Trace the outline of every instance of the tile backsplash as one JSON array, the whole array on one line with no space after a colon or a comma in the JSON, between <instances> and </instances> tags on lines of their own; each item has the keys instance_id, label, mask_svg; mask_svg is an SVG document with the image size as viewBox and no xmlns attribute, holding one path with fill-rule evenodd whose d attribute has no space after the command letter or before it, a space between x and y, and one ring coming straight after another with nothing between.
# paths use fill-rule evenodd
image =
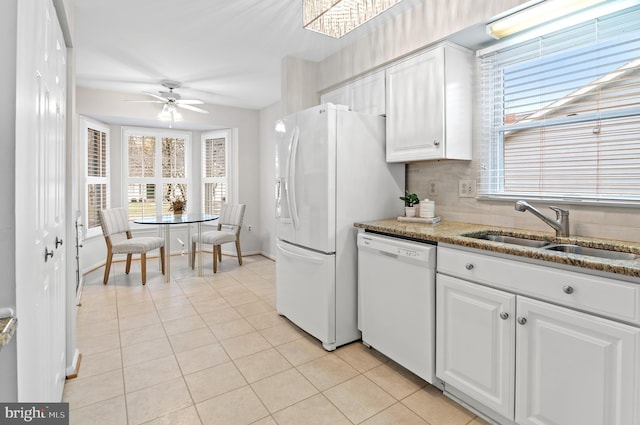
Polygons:
<instances>
[{"instance_id":1,"label":"tile backsplash","mask_svg":"<svg viewBox=\"0 0 640 425\"><path fill-rule=\"evenodd\" d=\"M554 232L550 227L528 212L522 213L514 210L515 201L489 201L472 198L459 198L458 193L458 180L463 179L478 180L477 164L473 161L440 160L411 163L407 165L407 188L423 199L427 197L435 201L436 213L445 220ZM575 235L637 242L640 238L640 215L637 208L578 205L562 205L570 210L570 233ZM555 213L546 207L553 204L532 201L532 205L554 218ZM429 197L429 182L436 181L436 194Z\"/></svg>"}]
</instances>

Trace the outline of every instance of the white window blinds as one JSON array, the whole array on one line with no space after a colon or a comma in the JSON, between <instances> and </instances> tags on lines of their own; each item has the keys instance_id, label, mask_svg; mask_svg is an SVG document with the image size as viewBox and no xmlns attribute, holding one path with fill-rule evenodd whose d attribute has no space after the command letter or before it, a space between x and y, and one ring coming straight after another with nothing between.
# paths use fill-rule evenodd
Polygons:
<instances>
[{"instance_id":1,"label":"white window blinds","mask_svg":"<svg viewBox=\"0 0 640 425\"><path fill-rule=\"evenodd\" d=\"M640 203L640 24L640 7L629 9L481 56L483 131L482 163L479 192L480 197L521 197L635 204Z\"/></svg>"},{"instance_id":2,"label":"white window blinds","mask_svg":"<svg viewBox=\"0 0 640 425\"><path fill-rule=\"evenodd\" d=\"M187 162L189 157L190 135L175 132L155 131L151 129L125 129L123 140L126 151L126 200L130 219L170 213L170 201L179 198L183 198L188 201L188 185L189 179ZM190 205L187 201L187 212Z\"/></svg>"},{"instance_id":3,"label":"white window blinds","mask_svg":"<svg viewBox=\"0 0 640 425\"><path fill-rule=\"evenodd\" d=\"M84 127L85 131L86 153L85 198L85 203L87 234L91 235L98 232L100 226L99 211L109 207L109 133L107 128L93 124L85 121Z\"/></svg>"},{"instance_id":4,"label":"white window blinds","mask_svg":"<svg viewBox=\"0 0 640 425\"><path fill-rule=\"evenodd\" d=\"M223 203L227 202L228 180L228 160L227 137L216 135L206 135L202 141L202 171L203 193L203 212L209 214L218 214Z\"/></svg>"}]
</instances>

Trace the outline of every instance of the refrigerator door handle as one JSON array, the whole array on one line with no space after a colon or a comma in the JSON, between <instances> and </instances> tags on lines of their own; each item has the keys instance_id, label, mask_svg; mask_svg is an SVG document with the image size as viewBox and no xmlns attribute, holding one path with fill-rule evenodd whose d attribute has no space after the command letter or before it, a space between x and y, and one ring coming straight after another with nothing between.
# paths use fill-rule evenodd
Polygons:
<instances>
[{"instance_id":1,"label":"refrigerator door handle","mask_svg":"<svg viewBox=\"0 0 640 425\"><path fill-rule=\"evenodd\" d=\"M323 262L323 259L309 255L305 255L305 254L292 251L288 249L281 243L277 243L277 247L286 255L292 257L305 261L319 264Z\"/></svg>"},{"instance_id":2,"label":"refrigerator door handle","mask_svg":"<svg viewBox=\"0 0 640 425\"><path fill-rule=\"evenodd\" d=\"M281 186L282 182L280 178L276 179L276 208L275 215L276 219L280 219L281 217Z\"/></svg>"},{"instance_id":3,"label":"refrigerator door handle","mask_svg":"<svg viewBox=\"0 0 640 425\"><path fill-rule=\"evenodd\" d=\"M296 196L295 189L295 182L296 168L295 164L297 157L297 152L299 140L299 128L297 125L293 131L287 167L287 181L288 185L287 190L287 195L292 222L294 228L298 228L298 217L297 206L295 196Z\"/></svg>"}]
</instances>

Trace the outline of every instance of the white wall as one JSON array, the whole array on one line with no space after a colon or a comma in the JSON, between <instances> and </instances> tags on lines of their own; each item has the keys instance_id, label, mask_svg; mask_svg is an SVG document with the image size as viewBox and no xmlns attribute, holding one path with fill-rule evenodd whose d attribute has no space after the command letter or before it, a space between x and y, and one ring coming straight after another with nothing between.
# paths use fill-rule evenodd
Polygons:
<instances>
[{"instance_id":1,"label":"white wall","mask_svg":"<svg viewBox=\"0 0 640 425\"><path fill-rule=\"evenodd\" d=\"M200 114L187 111L183 114L185 122L174 124L174 129L186 129L192 133L192 166L196 170L200 170L200 136L203 131L211 130L230 129L235 140L238 165L236 172L237 202L247 204L241 240L243 255L261 253L260 226L260 112L255 110L211 105L202 105L210 114ZM122 145L121 141L122 127L142 123L150 127L167 128L167 124L156 121L159 109L157 104L125 102L129 99L142 98L136 95L77 87L77 113L109 124L111 137L111 181L112 185L111 198L112 206L119 206L123 200L121 172ZM83 270L88 270L104 263L106 252L105 243L102 235L85 240L83 251ZM195 198L188 204L190 211L200 207L199 199ZM179 253L181 248L172 237L172 252ZM186 242L186 229L182 232L171 233ZM191 184L200 186L200 179L198 175ZM235 252L232 246L224 245L224 250L229 249ZM250 224L252 232L246 231ZM155 232L152 228L147 232Z\"/></svg>"},{"instance_id":2,"label":"white wall","mask_svg":"<svg viewBox=\"0 0 640 425\"><path fill-rule=\"evenodd\" d=\"M262 254L270 258L275 259L276 254L275 243L275 148L276 141L275 134L275 122L280 118L281 104L278 102L260 111L260 191L261 195L260 200L261 209L260 218L260 237L262 244Z\"/></svg>"}]
</instances>

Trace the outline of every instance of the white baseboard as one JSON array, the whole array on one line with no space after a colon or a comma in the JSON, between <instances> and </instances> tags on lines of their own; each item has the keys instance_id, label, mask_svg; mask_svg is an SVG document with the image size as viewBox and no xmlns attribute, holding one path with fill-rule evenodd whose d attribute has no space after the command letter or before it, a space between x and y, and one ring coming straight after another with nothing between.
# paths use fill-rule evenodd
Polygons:
<instances>
[{"instance_id":1,"label":"white baseboard","mask_svg":"<svg viewBox=\"0 0 640 425\"><path fill-rule=\"evenodd\" d=\"M74 354L73 362L72 362L70 366L67 367L66 371L66 375L67 379L73 379L77 377L79 372L82 356L78 349L76 347Z\"/></svg>"}]
</instances>

